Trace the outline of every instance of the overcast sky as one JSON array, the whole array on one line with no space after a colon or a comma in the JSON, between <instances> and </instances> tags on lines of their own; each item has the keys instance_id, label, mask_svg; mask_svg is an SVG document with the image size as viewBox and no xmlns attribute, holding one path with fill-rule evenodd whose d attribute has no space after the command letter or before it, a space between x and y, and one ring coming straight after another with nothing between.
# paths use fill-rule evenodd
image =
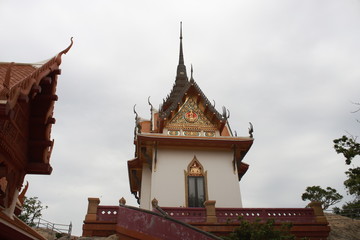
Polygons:
<instances>
[{"instance_id":1,"label":"overcast sky","mask_svg":"<svg viewBox=\"0 0 360 240\"><path fill-rule=\"evenodd\" d=\"M38 62L52 57L70 44L70 37L74 37L74 47L63 57L57 90L59 99L56 103L54 115L57 120L51 131L56 144L50 161L54 169L50 176L35 175L26 177L30 184L27 196L37 196L49 208L43 212L44 219L58 223L73 222L75 235L81 235L82 222L86 214L88 197L100 197L102 205L117 205L120 198L125 197L128 204L137 206L135 198L130 194L127 171L127 160L134 158L133 132L134 124L133 104L137 104L137 112L144 118L150 118L147 99L150 95L153 106L158 106L170 91L175 79L179 47L179 22L183 21L183 39L185 63L189 74L190 64L194 65L194 78L209 100L216 100L216 109L226 106L231 112L230 125L241 136L247 136L248 122L253 122L255 142L244 160L251 166L240 183L244 207L303 207L307 204L300 199L307 186L317 185L336 188L341 194L346 195L343 185L346 167L343 158L332 149L332 140L348 132L359 135L359 126L356 122L356 115L350 113L357 108L351 102L360 102L360 2L356 0L300 0L170 1L112 1L68 0L20 1L0 0L0 62Z\"/></svg>"}]
</instances>

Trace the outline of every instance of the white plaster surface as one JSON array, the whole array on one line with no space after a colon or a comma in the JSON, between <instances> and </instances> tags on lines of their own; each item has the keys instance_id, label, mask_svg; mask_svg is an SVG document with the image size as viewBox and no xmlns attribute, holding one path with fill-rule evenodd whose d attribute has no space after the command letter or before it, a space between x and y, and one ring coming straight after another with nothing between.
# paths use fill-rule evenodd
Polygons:
<instances>
[{"instance_id":1,"label":"white plaster surface","mask_svg":"<svg viewBox=\"0 0 360 240\"><path fill-rule=\"evenodd\" d=\"M148 165L146 164L144 164L142 174L141 194L140 199L140 208L142 208L150 210L151 208L151 171Z\"/></svg>"},{"instance_id":2,"label":"white plaster surface","mask_svg":"<svg viewBox=\"0 0 360 240\"><path fill-rule=\"evenodd\" d=\"M207 174L207 182L208 200L216 200L216 207L231 207L238 208L242 206L239 183L236 171L235 173L232 164L233 158L233 152L224 150L215 150L209 149L203 150L187 148L159 148L157 152L157 160L156 171L154 171L154 163L152 173L144 171L142 181L142 199L141 207L148 209L151 207L151 200L156 197L161 207L186 207L185 190L185 176L184 172L195 156L202 165ZM151 180L151 186L148 185ZM147 197L150 193L150 198Z\"/></svg>"}]
</instances>

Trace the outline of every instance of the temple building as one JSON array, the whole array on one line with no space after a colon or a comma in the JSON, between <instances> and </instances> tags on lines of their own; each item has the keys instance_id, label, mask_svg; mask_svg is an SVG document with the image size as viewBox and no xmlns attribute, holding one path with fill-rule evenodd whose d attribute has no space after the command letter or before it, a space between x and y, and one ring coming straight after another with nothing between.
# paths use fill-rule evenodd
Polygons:
<instances>
[{"instance_id":1,"label":"temple building","mask_svg":"<svg viewBox=\"0 0 360 240\"><path fill-rule=\"evenodd\" d=\"M239 226L239 217L249 221L274 219L277 227L288 221L292 223L291 232L298 238L313 240L327 239L330 229L320 203L312 203L310 208L243 208L239 183L250 166L243 161L254 141L252 124L250 124L248 136L239 137L232 133L228 120L230 113L224 106L221 113L216 110L215 103L211 103L194 80L192 66L188 77L184 61L182 31L180 26L180 49L175 81L169 94L158 109L154 108L149 99L150 117L146 120L138 116L134 105L135 121L134 135L135 157L127 161L130 190L137 200L140 207L126 206L126 199L120 198L118 206L102 206L99 198L88 198L88 207L83 226L83 237L117 235L125 239L222 239L218 237L227 235Z\"/></svg>"},{"instance_id":2,"label":"temple building","mask_svg":"<svg viewBox=\"0 0 360 240\"><path fill-rule=\"evenodd\" d=\"M51 138L51 132L52 126L55 122L54 113L54 105L58 98L56 94L56 89L58 77L61 73L60 65L62 55L67 53L72 45L72 40L70 46L50 59L39 63L29 63L1 62L0 65L0 239L15 239L19 240L26 239L45 239L16 217L21 211L21 205L24 199L24 192L19 195L20 190L23 186L24 177L28 174L36 174L49 175L52 171L50 160L54 142Z\"/></svg>"},{"instance_id":3,"label":"temple building","mask_svg":"<svg viewBox=\"0 0 360 240\"><path fill-rule=\"evenodd\" d=\"M138 200L141 208L151 210L151 200L155 198L165 207L203 207L204 202L210 199L215 201L218 207L242 207L239 182L248 169L248 165L242 161L254 141L253 136L239 137L233 135L227 120L230 114L224 107L222 115L218 112L202 91L194 79L192 68L190 79L188 78L184 61L182 42L182 33L180 29L180 50L175 82L171 91L157 111L149 101L151 116L150 120L144 120L136 115L135 144L135 159L128 161L128 169L131 191Z\"/></svg>"}]
</instances>

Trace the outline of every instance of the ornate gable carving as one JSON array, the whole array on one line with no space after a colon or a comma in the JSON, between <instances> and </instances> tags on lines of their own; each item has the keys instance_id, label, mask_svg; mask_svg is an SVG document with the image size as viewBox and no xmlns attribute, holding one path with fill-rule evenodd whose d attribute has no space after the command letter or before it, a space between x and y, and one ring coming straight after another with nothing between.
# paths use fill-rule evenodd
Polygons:
<instances>
[{"instance_id":1,"label":"ornate gable carving","mask_svg":"<svg viewBox=\"0 0 360 240\"><path fill-rule=\"evenodd\" d=\"M207 131L208 130L212 131L217 130L217 126L208 119L201 110L198 106L194 98L188 98L179 110L169 122L166 126L169 130L192 130L199 131L203 130Z\"/></svg>"}]
</instances>

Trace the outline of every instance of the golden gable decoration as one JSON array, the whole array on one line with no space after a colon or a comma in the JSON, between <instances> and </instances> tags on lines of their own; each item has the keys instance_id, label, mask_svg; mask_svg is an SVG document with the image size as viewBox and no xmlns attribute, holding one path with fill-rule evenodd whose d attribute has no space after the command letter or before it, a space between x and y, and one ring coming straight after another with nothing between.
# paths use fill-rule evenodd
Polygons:
<instances>
[{"instance_id":1,"label":"golden gable decoration","mask_svg":"<svg viewBox=\"0 0 360 240\"><path fill-rule=\"evenodd\" d=\"M217 130L217 126L210 121L199 108L194 98L188 98L183 105L175 115L169 122L166 127L170 130L177 130L181 129L186 130L195 130L200 131L202 130L211 131ZM187 135L193 135L197 131L193 131Z\"/></svg>"}]
</instances>

